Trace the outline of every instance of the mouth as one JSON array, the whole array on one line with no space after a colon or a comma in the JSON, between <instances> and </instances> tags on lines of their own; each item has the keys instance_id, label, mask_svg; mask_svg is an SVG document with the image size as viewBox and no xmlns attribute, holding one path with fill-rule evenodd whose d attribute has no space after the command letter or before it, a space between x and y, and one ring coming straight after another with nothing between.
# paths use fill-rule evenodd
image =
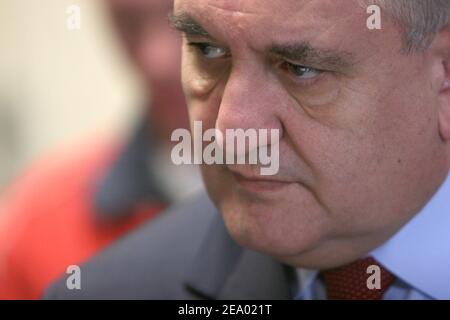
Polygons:
<instances>
[{"instance_id":1,"label":"mouth","mask_svg":"<svg viewBox=\"0 0 450 320\"><path fill-rule=\"evenodd\" d=\"M280 191L293 184L294 182L290 181L278 180L275 178L267 178L263 176L248 175L234 170L230 170L235 181L238 186L242 189L250 193L260 193L275 192Z\"/></svg>"}]
</instances>

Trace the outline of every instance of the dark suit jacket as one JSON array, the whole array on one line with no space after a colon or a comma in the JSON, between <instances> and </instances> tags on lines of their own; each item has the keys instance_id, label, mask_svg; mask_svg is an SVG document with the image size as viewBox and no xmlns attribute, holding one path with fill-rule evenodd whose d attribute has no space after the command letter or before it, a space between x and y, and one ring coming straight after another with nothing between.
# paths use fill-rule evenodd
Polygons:
<instances>
[{"instance_id":1,"label":"dark suit jacket","mask_svg":"<svg viewBox=\"0 0 450 320\"><path fill-rule=\"evenodd\" d=\"M69 290L66 285L66 274L50 287L45 295L45 299L293 299L294 270L263 254L242 248L231 239L217 210L205 194L198 198L178 205L119 241L81 267L81 290Z\"/></svg>"}]
</instances>

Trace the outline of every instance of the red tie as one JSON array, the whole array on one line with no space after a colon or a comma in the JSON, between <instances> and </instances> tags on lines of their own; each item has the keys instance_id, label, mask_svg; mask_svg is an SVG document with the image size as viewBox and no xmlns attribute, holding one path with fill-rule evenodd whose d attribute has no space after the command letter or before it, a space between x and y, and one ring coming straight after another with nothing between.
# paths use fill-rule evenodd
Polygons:
<instances>
[{"instance_id":1,"label":"red tie","mask_svg":"<svg viewBox=\"0 0 450 320\"><path fill-rule=\"evenodd\" d=\"M327 299L332 300L381 300L385 292L395 280L395 277L380 265L376 260L371 257L359 260L347 265L333 269L323 271L320 275L324 282L327 294ZM368 278L373 274L367 272L367 268L372 265L375 265L379 267L381 271L380 288L369 289L367 283Z\"/></svg>"}]
</instances>

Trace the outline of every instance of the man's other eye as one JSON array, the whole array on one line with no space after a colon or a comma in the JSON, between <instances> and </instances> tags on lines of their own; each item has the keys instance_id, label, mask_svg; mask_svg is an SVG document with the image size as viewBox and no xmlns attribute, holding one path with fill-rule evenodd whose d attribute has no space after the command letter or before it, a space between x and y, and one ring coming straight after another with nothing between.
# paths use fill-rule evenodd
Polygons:
<instances>
[{"instance_id":1,"label":"man's other eye","mask_svg":"<svg viewBox=\"0 0 450 320\"><path fill-rule=\"evenodd\" d=\"M228 50L221 47L216 46L206 43L189 43L189 46L194 47L207 59L217 59L227 57L229 54Z\"/></svg>"},{"instance_id":2,"label":"man's other eye","mask_svg":"<svg viewBox=\"0 0 450 320\"><path fill-rule=\"evenodd\" d=\"M288 72L295 78L305 80L309 80L314 78L318 76L322 73L322 71L317 69L312 68L294 64L287 62L285 62L283 68Z\"/></svg>"}]
</instances>

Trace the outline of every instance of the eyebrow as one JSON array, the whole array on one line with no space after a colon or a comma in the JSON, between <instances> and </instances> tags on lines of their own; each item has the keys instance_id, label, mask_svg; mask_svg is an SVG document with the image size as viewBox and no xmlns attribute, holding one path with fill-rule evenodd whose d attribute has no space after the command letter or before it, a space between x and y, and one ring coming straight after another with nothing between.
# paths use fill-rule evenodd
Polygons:
<instances>
[{"instance_id":1,"label":"eyebrow","mask_svg":"<svg viewBox=\"0 0 450 320\"><path fill-rule=\"evenodd\" d=\"M301 43L283 44L273 44L270 46L268 51L272 54L278 56L296 63L304 64L308 66L343 72L351 68L354 63L352 58L352 54L336 50L323 50L315 48L308 42L299 42ZM188 14L183 12L179 14L173 14L169 15L169 22L175 29L189 36L199 36L213 38L204 28L204 27Z\"/></svg>"},{"instance_id":2,"label":"eyebrow","mask_svg":"<svg viewBox=\"0 0 450 320\"><path fill-rule=\"evenodd\" d=\"M270 47L269 51L273 54L284 58L293 62L297 62L304 63L312 67L317 66L321 68L336 70L345 70L350 68L354 64L352 54L346 52L335 50L323 50L315 48L308 42L302 42L297 44L279 45L275 44Z\"/></svg>"},{"instance_id":3,"label":"eyebrow","mask_svg":"<svg viewBox=\"0 0 450 320\"><path fill-rule=\"evenodd\" d=\"M191 36L199 36L208 37L212 38L210 34L194 19L186 13L176 14L169 14L169 22L172 27L179 31Z\"/></svg>"}]
</instances>

